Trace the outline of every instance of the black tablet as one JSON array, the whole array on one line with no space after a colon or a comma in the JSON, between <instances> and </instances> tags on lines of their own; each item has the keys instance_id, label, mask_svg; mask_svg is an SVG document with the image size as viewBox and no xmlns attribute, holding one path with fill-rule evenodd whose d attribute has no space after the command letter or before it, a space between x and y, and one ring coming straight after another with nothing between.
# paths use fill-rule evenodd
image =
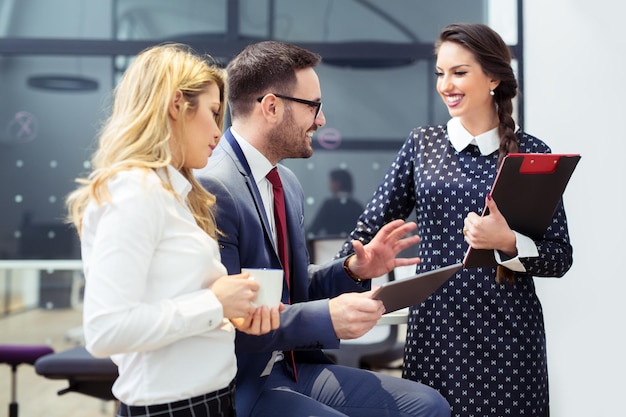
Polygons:
<instances>
[{"instance_id":1,"label":"black tablet","mask_svg":"<svg viewBox=\"0 0 626 417\"><path fill-rule=\"evenodd\" d=\"M430 271L421 273L411 277L386 283L374 290L370 298L381 300L385 307L386 313L392 312L403 308L421 303L440 287L462 267L463 263L458 263Z\"/></svg>"}]
</instances>

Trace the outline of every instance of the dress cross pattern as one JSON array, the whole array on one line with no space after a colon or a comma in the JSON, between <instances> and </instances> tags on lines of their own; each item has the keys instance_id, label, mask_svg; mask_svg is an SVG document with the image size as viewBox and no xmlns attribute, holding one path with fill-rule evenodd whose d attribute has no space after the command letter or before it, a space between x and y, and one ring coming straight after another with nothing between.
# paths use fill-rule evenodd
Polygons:
<instances>
[{"instance_id":1,"label":"dress cross pattern","mask_svg":"<svg viewBox=\"0 0 626 417\"><path fill-rule=\"evenodd\" d=\"M464 268L424 302L411 308L407 328L402 377L424 383L440 391L450 403L453 417L514 416L546 416L549 400L546 342L541 302L537 296L531 274L518 279L515 285L495 284L495 268ZM457 153L450 143L445 125L415 129L405 142L359 221L358 229L350 237L367 243L375 233L371 225L384 224L392 219L407 218L414 210L420 238L419 255L421 261L416 268L417 273L461 261L468 248L462 233L465 218L468 212L480 212L497 172L497 152L484 157L477 146L471 145ZM559 247L541 244L540 257L525 260L525 267L536 276L549 275L555 270L563 270L566 266L557 263ZM566 216L561 206L546 234L554 242L568 240ZM547 153L550 149L537 138L524 133L518 138L521 153ZM349 254L344 246L342 256Z\"/></svg>"},{"instance_id":2,"label":"dress cross pattern","mask_svg":"<svg viewBox=\"0 0 626 417\"><path fill-rule=\"evenodd\" d=\"M277 244L278 252L283 268L288 289L290 289L290 278L288 253L287 234L286 213L283 186L277 168L274 168L265 176L273 186L274 206L274 214L277 237ZM284 351L284 355L288 358L292 369L294 379L297 381L297 377L294 353L293 351Z\"/></svg>"}]
</instances>

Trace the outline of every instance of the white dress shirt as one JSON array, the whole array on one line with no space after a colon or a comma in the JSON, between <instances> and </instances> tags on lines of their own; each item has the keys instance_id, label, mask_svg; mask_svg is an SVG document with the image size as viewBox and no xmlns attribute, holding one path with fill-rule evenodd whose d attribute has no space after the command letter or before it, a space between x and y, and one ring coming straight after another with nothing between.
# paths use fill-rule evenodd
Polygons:
<instances>
[{"instance_id":1,"label":"white dress shirt","mask_svg":"<svg viewBox=\"0 0 626 417\"><path fill-rule=\"evenodd\" d=\"M114 396L129 405L148 405L175 401L225 388L236 375L236 358L234 352L234 326L223 317L223 307L209 288L217 278L228 273L221 262L217 242L200 229L185 203L185 199L191 188L190 183L173 167L156 171L136 169L120 172L107 183L111 201L99 205L92 201L86 209L82 227L82 256L86 281L83 318L87 351L98 357L110 357L118 365L119 376L113 387ZM169 174L174 194L165 189L159 177L166 178Z\"/></svg>"},{"instance_id":2,"label":"white dress shirt","mask_svg":"<svg viewBox=\"0 0 626 417\"><path fill-rule=\"evenodd\" d=\"M478 146L482 156L489 155L498 150L500 141L497 127L491 130L476 136L471 135L464 127L458 118L451 118L447 124L448 137L451 143L458 153L470 145ZM513 231L516 237L517 256L506 260L502 260L499 250L494 250L495 258L498 263L513 271L522 272L526 272L525 268L518 258L523 257L539 257L537 248L533 240L529 237ZM516 133L520 126L516 125L515 129Z\"/></svg>"}]
</instances>

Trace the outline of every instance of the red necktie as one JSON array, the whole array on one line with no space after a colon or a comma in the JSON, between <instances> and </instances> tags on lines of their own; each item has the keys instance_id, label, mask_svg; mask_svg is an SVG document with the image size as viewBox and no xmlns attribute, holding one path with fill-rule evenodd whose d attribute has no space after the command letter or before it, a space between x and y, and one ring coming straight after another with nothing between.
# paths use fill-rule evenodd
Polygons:
<instances>
[{"instance_id":1,"label":"red necktie","mask_svg":"<svg viewBox=\"0 0 626 417\"><path fill-rule=\"evenodd\" d=\"M290 278L288 253L287 234L286 216L283 186L276 167L274 168L265 176L273 186L274 206L274 214L277 239L278 254L282 264L288 289L290 290ZM294 353L292 350L283 352L293 369L293 376L297 383L297 377Z\"/></svg>"},{"instance_id":2,"label":"red necktie","mask_svg":"<svg viewBox=\"0 0 626 417\"><path fill-rule=\"evenodd\" d=\"M278 254L284 270L285 278L288 288L290 288L290 281L289 264L287 238L286 214L283 187L280 177L276 168L274 168L265 176L269 180L273 187L274 205L274 215L277 238Z\"/></svg>"}]
</instances>

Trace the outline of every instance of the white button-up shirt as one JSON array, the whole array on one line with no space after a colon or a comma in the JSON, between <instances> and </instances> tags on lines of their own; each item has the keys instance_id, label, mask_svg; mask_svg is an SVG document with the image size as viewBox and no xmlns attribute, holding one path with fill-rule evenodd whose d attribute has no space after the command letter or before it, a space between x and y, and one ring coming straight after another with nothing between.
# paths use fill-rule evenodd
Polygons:
<instances>
[{"instance_id":1,"label":"white button-up shirt","mask_svg":"<svg viewBox=\"0 0 626 417\"><path fill-rule=\"evenodd\" d=\"M111 201L98 205L92 201L86 209L82 229L82 256L86 281L84 301L84 327L87 350L97 357L110 357L119 367L119 377L113 387L113 394L127 405L142 405L170 402L214 391L226 387L236 375L236 360L234 352L234 326L223 317L223 308L210 287L217 278L228 273L221 263L217 242L200 229L185 203L191 185L178 171L169 167L157 171L136 169L120 172L107 183ZM171 178L173 193L164 189L161 178Z\"/></svg>"}]
</instances>

